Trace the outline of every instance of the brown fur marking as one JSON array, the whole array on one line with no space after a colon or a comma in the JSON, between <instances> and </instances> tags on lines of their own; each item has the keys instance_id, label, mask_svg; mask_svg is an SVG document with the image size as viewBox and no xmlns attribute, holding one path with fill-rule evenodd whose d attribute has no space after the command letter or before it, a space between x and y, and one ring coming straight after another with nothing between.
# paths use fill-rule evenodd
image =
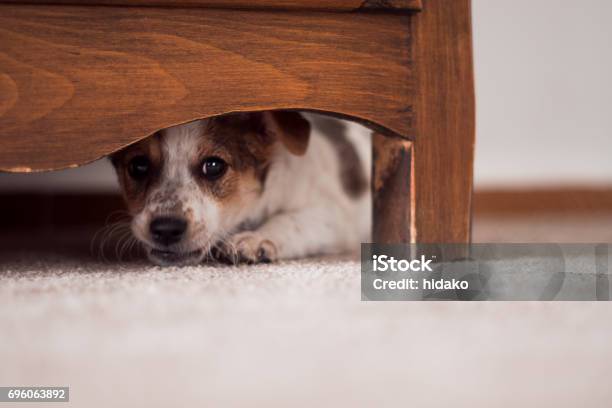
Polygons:
<instances>
[{"instance_id":1,"label":"brown fur marking","mask_svg":"<svg viewBox=\"0 0 612 408\"><path fill-rule=\"evenodd\" d=\"M210 119L198 150L196 161L192 163L194 173L201 187L209 191L216 197L222 200L229 199L238 188L244 188L262 190L273 150L273 139L267 135L259 116L255 114L235 114ZM229 168L226 174L217 181L208 181L201 176L201 166L206 157L218 156L229 164ZM254 175L254 181L250 175Z\"/></svg>"},{"instance_id":2,"label":"brown fur marking","mask_svg":"<svg viewBox=\"0 0 612 408\"><path fill-rule=\"evenodd\" d=\"M142 210L147 199L147 194L159 181L163 159L160 142L160 135L157 133L150 137L133 144L111 156L111 160L116 169L123 196L130 213L134 214ZM129 174L128 169L130 160L141 155L148 157L151 164L150 174L145 180L139 181L133 179Z\"/></svg>"},{"instance_id":3,"label":"brown fur marking","mask_svg":"<svg viewBox=\"0 0 612 408\"><path fill-rule=\"evenodd\" d=\"M318 116L315 123L321 132L332 145L336 152L340 166L340 178L344 190L349 197L358 198L367 191L368 185L362 162L355 148L346 135L346 128L345 124L338 120L322 116Z\"/></svg>"}]
</instances>

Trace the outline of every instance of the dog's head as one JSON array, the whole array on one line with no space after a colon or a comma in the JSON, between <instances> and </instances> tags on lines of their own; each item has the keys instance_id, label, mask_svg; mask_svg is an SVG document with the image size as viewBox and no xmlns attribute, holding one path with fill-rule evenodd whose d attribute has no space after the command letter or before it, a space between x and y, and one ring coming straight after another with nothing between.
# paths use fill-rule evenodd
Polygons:
<instances>
[{"instance_id":1,"label":"dog's head","mask_svg":"<svg viewBox=\"0 0 612 408\"><path fill-rule=\"evenodd\" d=\"M284 111L232 114L193 122L166 129L111 156L129 211L133 215L132 228L133 234L144 246L151 261L160 264L191 264L200 262L217 242L248 219L251 211L264 189L267 172L276 153L283 148L296 155L304 154L308 144L310 125L299 113Z\"/></svg>"}]
</instances>

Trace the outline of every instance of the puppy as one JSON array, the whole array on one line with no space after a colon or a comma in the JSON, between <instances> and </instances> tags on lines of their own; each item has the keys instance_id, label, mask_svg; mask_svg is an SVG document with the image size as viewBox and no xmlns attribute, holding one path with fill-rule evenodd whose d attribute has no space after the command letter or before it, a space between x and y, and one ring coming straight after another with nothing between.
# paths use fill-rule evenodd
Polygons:
<instances>
[{"instance_id":1,"label":"puppy","mask_svg":"<svg viewBox=\"0 0 612 408\"><path fill-rule=\"evenodd\" d=\"M371 210L370 185L370 134L361 127L352 125L356 131L348 132L346 123L318 115L309 115L310 122L300 113L289 111L267 111L265 112L230 114L171 127L114 154L112 159L129 212L133 216L131 227L134 235L142 244L151 261L160 265L183 265L200 263L210 255L236 262L255 263L356 250L361 242L370 241Z\"/></svg>"}]
</instances>

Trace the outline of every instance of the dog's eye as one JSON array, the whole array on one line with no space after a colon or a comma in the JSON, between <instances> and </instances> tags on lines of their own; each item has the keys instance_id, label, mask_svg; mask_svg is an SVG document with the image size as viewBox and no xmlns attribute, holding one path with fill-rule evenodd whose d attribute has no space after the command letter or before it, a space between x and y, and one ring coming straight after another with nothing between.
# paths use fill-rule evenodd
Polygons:
<instances>
[{"instance_id":1,"label":"dog's eye","mask_svg":"<svg viewBox=\"0 0 612 408\"><path fill-rule=\"evenodd\" d=\"M227 163L222 159L218 157L209 157L203 160L202 167L202 173L204 177L208 180L215 180L221 177L226 171L227 167Z\"/></svg>"},{"instance_id":2,"label":"dog's eye","mask_svg":"<svg viewBox=\"0 0 612 408\"><path fill-rule=\"evenodd\" d=\"M129 161L128 167L128 171L131 177L136 180L140 180L144 179L147 175L149 171L150 167L150 163L149 159L145 156L136 156Z\"/></svg>"}]
</instances>

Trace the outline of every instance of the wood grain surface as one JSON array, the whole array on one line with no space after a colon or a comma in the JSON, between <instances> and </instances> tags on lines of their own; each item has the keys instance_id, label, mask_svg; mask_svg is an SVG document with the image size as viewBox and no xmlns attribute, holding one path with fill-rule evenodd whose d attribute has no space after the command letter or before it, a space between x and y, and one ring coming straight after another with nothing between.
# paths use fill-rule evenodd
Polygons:
<instances>
[{"instance_id":1,"label":"wood grain surface","mask_svg":"<svg viewBox=\"0 0 612 408\"><path fill-rule=\"evenodd\" d=\"M475 106L472 49L470 0L424 0L423 11L414 19L412 27L414 44L413 48L415 65L415 84L417 91L417 101L415 105L415 116L416 138L414 146L415 174L416 240L423 243L465 243L470 242L474 146L475 140Z\"/></svg>"},{"instance_id":2,"label":"wood grain surface","mask_svg":"<svg viewBox=\"0 0 612 408\"><path fill-rule=\"evenodd\" d=\"M413 198L414 176L412 154L412 142L403 139L388 137L375 133L372 140L373 152L372 182L373 202L373 228L372 232L373 242L380 244L406 243L411 241L411 235L414 231L413 225L414 217L414 205Z\"/></svg>"},{"instance_id":3,"label":"wood grain surface","mask_svg":"<svg viewBox=\"0 0 612 408\"><path fill-rule=\"evenodd\" d=\"M298 13L201 9L163 9L151 8L0 5L0 171L26 172L73 167L97 159L166 127L205 117L235 111L278 109L307 109L330 112L371 122L406 137L413 136L412 115L414 98L409 14L302 12Z\"/></svg>"},{"instance_id":4,"label":"wood grain surface","mask_svg":"<svg viewBox=\"0 0 612 408\"><path fill-rule=\"evenodd\" d=\"M231 8L254 9L262 8L269 9L308 10L339 11L351 11L361 9L415 10L421 10L421 0L249 0L132 0L0 0L0 3L25 4L60 4L83 5L113 5L138 6L193 7Z\"/></svg>"}]
</instances>

